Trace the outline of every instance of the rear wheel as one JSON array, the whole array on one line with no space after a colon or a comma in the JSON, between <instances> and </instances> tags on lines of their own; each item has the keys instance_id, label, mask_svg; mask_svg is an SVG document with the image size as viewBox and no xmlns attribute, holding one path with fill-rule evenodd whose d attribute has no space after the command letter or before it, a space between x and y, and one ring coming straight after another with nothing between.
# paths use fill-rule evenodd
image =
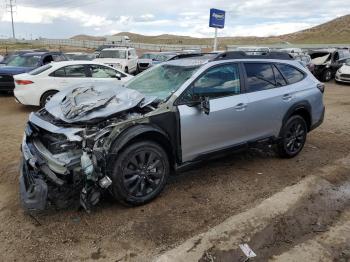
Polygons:
<instances>
[{"instance_id":1,"label":"rear wheel","mask_svg":"<svg viewBox=\"0 0 350 262\"><path fill-rule=\"evenodd\" d=\"M277 146L277 151L280 157L286 158L290 158L294 157L300 153L303 148L306 141L307 131L307 125L303 117L299 116L300 115L295 115L290 118L285 124L282 129L281 136L281 140Z\"/></svg>"},{"instance_id":2,"label":"rear wheel","mask_svg":"<svg viewBox=\"0 0 350 262\"><path fill-rule=\"evenodd\" d=\"M45 107L46 103L49 102L53 95L54 95L59 91L55 91L51 90L53 91L49 91L43 94L40 100L40 107L43 107L41 108Z\"/></svg>"},{"instance_id":3,"label":"rear wheel","mask_svg":"<svg viewBox=\"0 0 350 262\"><path fill-rule=\"evenodd\" d=\"M151 141L145 141L143 142L137 142L126 147L119 155L114 165L112 176L113 183L112 192L115 198L122 203L135 206L144 204L154 199L163 189L166 183L170 170L168 156L161 146Z\"/></svg>"}]
</instances>

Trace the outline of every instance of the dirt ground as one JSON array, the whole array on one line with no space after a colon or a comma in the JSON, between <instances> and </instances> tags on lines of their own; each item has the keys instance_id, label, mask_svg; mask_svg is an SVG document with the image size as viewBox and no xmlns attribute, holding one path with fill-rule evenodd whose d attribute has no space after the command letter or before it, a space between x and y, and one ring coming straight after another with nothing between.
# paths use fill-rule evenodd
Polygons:
<instances>
[{"instance_id":1,"label":"dirt ground","mask_svg":"<svg viewBox=\"0 0 350 262\"><path fill-rule=\"evenodd\" d=\"M0 166L0 261L150 261L155 256L177 246L187 239L220 223L229 217L250 209L276 193L323 169L348 155L350 151L350 86L330 83L326 85L325 102L327 108L325 121L322 126L309 134L307 143L302 153L294 159L284 160L277 158L273 152L254 149L211 161L191 171L172 177L164 192L154 201L147 205L135 208L126 208L106 198L91 214L76 210L52 211L31 216L23 212L19 202L18 191L18 167L20 153L19 149L28 113L37 109L16 104L11 95L0 95L0 135L1 139ZM262 254L260 261L264 261L293 247L307 238L326 230L328 226L336 223L342 212L349 206L349 198L342 198L333 205L325 200L335 195L331 189L324 191L322 197L315 196L302 202L283 216L276 217L273 223L257 234L251 244ZM215 253L222 261L237 261L241 259L236 250L231 250L229 254ZM343 183L349 175L349 169L339 167L339 176L345 178L335 182ZM322 218L326 228L320 227L317 223L311 228L302 224L312 224L318 216ZM343 261L338 252L346 252L349 246L341 246L333 258ZM232 260L224 260L227 256Z\"/></svg>"}]
</instances>

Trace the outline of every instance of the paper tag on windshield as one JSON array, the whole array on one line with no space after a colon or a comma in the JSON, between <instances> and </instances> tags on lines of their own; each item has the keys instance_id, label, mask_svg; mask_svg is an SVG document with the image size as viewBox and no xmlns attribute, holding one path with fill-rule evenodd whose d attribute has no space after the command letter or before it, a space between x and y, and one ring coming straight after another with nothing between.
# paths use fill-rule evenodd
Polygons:
<instances>
[{"instance_id":1,"label":"paper tag on windshield","mask_svg":"<svg viewBox=\"0 0 350 262\"><path fill-rule=\"evenodd\" d=\"M249 246L248 244L240 244L239 246L243 253L249 258L257 257L256 256L256 255L253 251Z\"/></svg>"}]
</instances>

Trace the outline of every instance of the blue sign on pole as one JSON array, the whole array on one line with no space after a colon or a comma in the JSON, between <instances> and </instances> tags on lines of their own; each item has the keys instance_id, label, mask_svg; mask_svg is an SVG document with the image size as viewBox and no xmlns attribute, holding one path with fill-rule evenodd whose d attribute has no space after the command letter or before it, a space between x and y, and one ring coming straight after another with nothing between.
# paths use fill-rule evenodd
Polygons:
<instances>
[{"instance_id":1,"label":"blue sign on pole","mask_svg":"<svg viewBox=\"0 0 350 262\"><path fill-rule=\"evenodd\" d=\"M220 28L224 28L225 22L225 11L212 8L211 7L210 12L209 27Z\"/></svg>"}]
</instances>

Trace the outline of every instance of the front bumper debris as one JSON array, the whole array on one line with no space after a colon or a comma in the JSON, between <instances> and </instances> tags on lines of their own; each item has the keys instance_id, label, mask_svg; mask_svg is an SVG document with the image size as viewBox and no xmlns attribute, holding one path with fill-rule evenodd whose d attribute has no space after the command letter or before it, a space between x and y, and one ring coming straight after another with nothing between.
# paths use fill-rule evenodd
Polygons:
<instances>
[{"instance_id":1,"label":"front bumper debris","mask_svg":"<svg viewBox=\"0 0 350 262\"><path fill-rule=\"evenodd\" d=\"M28 169L28 165L26 161L22 158L20 166L20 177L19 181L20 185L20 197L23 208L29 211L41 211L45 209L47 205L48 187L44 180L36 176L34 172L32 172Z\"/></svg>"},{"instance_id":2,"label":"front bumper debris","mask_svg":"<svg viewBox=\"0 0 350 262\"><path fill-rule=\"evenodd\" d=\"M66 132L63 127L59 130L59 127L52 124L43 126L36 125L39 119L35 119L36 123L29 121L25 129L25 134L21 145L22 157L20 168L20 197L23 208L29 211L41 211L53 206L57 209L73 207L78 207L79 203L83 207L89 212L99 201L102 192L108 188L112 183L111 179L105 174L106 170L101 167L105 166L103 154L96 158L97 153L85 145L92 145L84 140L82 144L76 141L77 136L73 133L66 133L68 140L63 137L57 137L57 130L61 132ZM63 145L63 151L59 148ZM73 128L67 128L69 131Z\"/></svg>"}]
</instances>

